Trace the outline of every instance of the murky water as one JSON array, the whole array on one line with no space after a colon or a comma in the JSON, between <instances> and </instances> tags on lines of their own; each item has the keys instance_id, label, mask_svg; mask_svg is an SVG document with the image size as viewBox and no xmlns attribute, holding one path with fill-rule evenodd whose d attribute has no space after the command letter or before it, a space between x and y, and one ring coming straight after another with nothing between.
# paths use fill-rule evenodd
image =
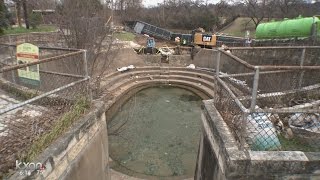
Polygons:
<instances>
[{"instance_id":1,"label":"murky water","mask_svg":"<svg viewBox=\"0 0 320 180\"><path fill-rule=\"evenodd\" d=\"M134 95L119 111L108 125L109 141L110 156L116 163L112 168L125 173L137 176L141 174L149 175L157 177L177 176L192 177L194 173L200 136L200 121L201 99L193 93L180 88L164 87L156 87L143 90Z\"/></svg>"}]
</instances>

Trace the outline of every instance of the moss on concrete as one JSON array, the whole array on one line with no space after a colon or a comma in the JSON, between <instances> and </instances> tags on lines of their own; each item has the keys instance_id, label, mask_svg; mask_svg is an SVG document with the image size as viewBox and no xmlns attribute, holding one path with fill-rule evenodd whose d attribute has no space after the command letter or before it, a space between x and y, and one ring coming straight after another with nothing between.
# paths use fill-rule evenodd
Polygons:
<instances>
[{"instance_id":1,"label":"moss on concrete","mask_svg":"<svg viewBox=\"0 0 320 180\"><path fill-rule=\"evenodd\" d=\"M33 160L38 155L56 139L64 132L78 119L83 115L90 106L89 102L86 98L82 97L81 96L71 108L68 112L67 112L56 122L51 130L51 131L37 139L30 148L27 153L25 157L21 157L24 159L28 161Z\"/></svg>"},{"instance_id":2,"label":"moss on concrete","mask_svg":"<svg viewBox=\"0 0 320 180\"><path fill-rule=\"evenodd\" d=\"M281 145L281 150L286 151L294 151L311 152L320 152L320 147L315 147L311 146L304 141L303 139L296 137L293 138L289 140L284 137L280 135L280 136L277 137L279 138Z\"/></svg>"}]
</instances>

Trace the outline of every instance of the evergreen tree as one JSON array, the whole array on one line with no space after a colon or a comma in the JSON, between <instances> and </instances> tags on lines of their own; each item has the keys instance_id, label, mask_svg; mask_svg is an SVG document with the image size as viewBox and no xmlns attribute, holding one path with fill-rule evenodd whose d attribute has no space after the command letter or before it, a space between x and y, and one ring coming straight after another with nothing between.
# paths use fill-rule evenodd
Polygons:
<instances>
[{"instance_id":1,"label":"evergreen tree","mask_svg":"<svg viewBox=\"0 0 320 180\"><path fill-rule=\"evenodd\" d=\"M4 0L0 0L0 34L3 34L3 29L8 27L9 25L8 16L8 12L6 7L4 3Z\"/></svg>"}]
</instances>

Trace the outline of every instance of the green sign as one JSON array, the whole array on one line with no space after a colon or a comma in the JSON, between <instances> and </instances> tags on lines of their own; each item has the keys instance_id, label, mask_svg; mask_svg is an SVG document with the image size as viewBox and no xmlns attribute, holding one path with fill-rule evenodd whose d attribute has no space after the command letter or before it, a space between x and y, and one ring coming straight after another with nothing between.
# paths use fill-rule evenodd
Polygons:
<instances>
[{"instance_id":1,"label":"green sign","mask_svg":"<svg viewBox=\"0 0 320 180\"><path fill-rule=\"evenodd\" d=\"M19 64L23 64L39 61L39 48L36 46L32 44L28 43L24 43L17 46L17 54L16 52L17 62ZM31 66L29 66L24 68L18 69L18 75L23 82L28 84L35 85L39 85L40 81L39 64Z\"/></svg>"}]
</instances>

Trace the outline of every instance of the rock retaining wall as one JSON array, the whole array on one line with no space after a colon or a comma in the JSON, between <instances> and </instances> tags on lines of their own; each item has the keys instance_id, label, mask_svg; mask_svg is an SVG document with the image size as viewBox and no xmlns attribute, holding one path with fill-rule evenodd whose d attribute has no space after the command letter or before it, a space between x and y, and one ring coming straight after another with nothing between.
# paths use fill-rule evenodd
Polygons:
<instances>
[{"instance_id":1,"label":"rock retaining wall","mask_svg":"<svg viewBox=\"0 0 320 180\"><path fill-rule=\"evenodd\" d=\"M213 179L222 180L226 179L231 180L250 180L263 179L272 180L276 179L305 180L310 179L315 180L320 179L320 152L283 151L258 151L240 150L227 125L213 105L212 99L204 101L204 106L202 118L203 125L202 136L198 155L198 159L195 177L196 180L202 180Z\"/></svg>"}]
</instances>

